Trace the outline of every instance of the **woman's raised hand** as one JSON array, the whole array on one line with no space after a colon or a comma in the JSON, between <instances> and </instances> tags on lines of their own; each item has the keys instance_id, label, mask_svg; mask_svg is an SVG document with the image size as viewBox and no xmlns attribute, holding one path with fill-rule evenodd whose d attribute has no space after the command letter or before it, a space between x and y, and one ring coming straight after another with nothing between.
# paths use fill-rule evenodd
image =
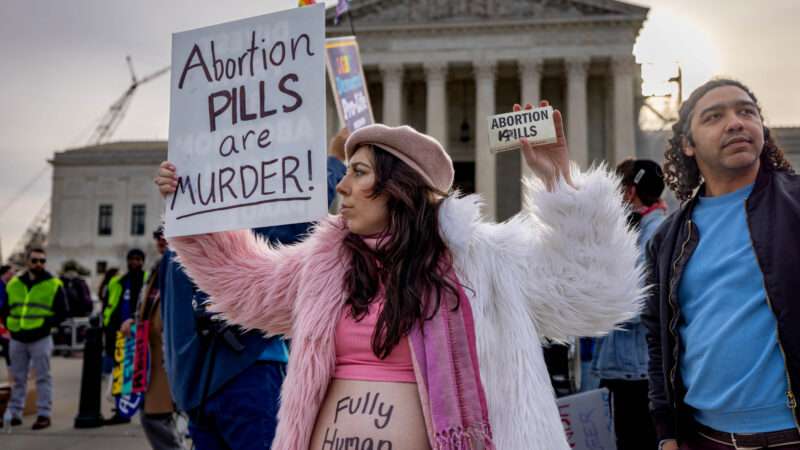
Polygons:
<instances>
[{"instance_id":1,"label":"woman's raised hand","mask_svg":"<svg viewBox=\"0 0 800 450\"><path fill-rule=\"evenodd\" d=\"M349 130L347 128L343 128L338 131L338 133L330 140L328 148L328 154L335 157L341 162L345 162L346 157L345 150L345 144L350 134Z\"/></svg>"},{"instance_id":2,"label":"woman's raised hand","mask_svg":"<svg viewBox=\"0 0 800 450\"><path fill-rule=\"evenodd\" d=\"M532 146L525 137L520 140L522 152L528 165L537 177L543 181L548 191L553 191L557 185L559 179L563 177L566 183L575 188L571 180L569 154L560 110L554 110L553 118L557 139L555 143ZM522 110L520 104L515 104L513 109L514 113ZM538 106L544 107L549 105L549 101L543 100ZM528 110L534 107L530 104L526 104L524 109Z\"/></svg>"},{"instance_id":3,"label":"woman's raised hand","mask_svg":"<svg viewBox=\"0 0 800 450\"><path fill-rule=\"evenodd\" d=\"M177 187L177 178L176 169L174 165L168 161L164 161L160 164L158 173L154 181L163 197L164 197L175 192Z\"/></svg>"}]
</instances>

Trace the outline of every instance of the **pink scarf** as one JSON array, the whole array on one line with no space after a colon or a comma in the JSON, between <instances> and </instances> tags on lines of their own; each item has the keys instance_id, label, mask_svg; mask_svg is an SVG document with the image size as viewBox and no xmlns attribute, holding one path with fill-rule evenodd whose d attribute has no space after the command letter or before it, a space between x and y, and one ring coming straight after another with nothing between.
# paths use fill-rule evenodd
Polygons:
<instances>
[{"instance_id":1,"label":"pink scarf","mask_svg":"<svg viewBox=\"0 0 800 450\"><path fill-rule=\"evenodd\" d=\"M451 311L452 299L443 298L439 310L432 319L424 322L424 330L416 325L408 335L417 364L426 389L428 406L434 434L433 450L467 450L480 448L479 443L487 450L495 450L488 415L487 401L480 376L475 338L474 323L470 304L454 271L450 269L448 275L458 289L459 309Z\"/></svg>"},{"instance_id":2,"label":"pink scarf","mask_svg":"<svg viewBox=\"0 0 800 450\"><path fill-rule=\"evenodd\" d=\"M439 309L432 319L424 322L424 330L417 324L411 330L408 336L426 393L427 409L430 413L434 435L433 450L471 450L481 448L478 444L482 442L484 450L495 450L489 421L486 397L480 376L472 311L469 301L452 267L442 264L448 278L458 290L459 309L451 311L454 299L443 294ZM380 235L362 237L363 241L373 250L379 245Z\"/></svg>"}]
</instances>

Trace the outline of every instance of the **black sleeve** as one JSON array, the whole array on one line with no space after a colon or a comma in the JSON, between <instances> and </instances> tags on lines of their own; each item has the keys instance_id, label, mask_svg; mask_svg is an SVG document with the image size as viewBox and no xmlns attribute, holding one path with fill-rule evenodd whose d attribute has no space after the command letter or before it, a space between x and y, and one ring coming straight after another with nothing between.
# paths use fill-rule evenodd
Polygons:
<instances>
[{"instance_id":1,"label":"black sleeve","mask_svg":"<svg viewBox=\"0 0 800 450\"><path fill-rule=\"evenodd\" d=\"M661 341L660 284L658 268L658 252L657 239L652 239L647 247L646 253L648 270L647 279L648 293L645 308L642 315L642 321L647 329L646 338L648 347L649 359L648 372L650 409L659 440L675 439L674 418L674 412L666 393L666 374L663 367L663 350Z\"/></svg>"},{"instance_id":2,"label":"black sleeve","mask_svg":"<svg viewBox=\"0 0 800 450\"><path fill-rule=\"evenodd\" d=\"M57 326L67 318L69 317L69 310L68 306L65 292L63 287L59 287L54 298L53 303L53 309L54 315L53 319L52 326Z\"/></svg>"},{"instance_id":3,"label":"black sleeve","mask_svg":"<svg viewBox=\"0 0 800 450\"><path fill-rule=\"evenodd\" d=\"M169 263L172 257L172 253L170 249L167 249L160 260L158 266L158 280L157 287L160 293L165 292L165 286L166 272L168 269Z\"/></svg>"},{"instance_id":4,"label":"black sleeve","mask_svg":"<svg viewBox=\"0 0 800 450\"><path fill-rule=\"evenodd\" d=\"M106 327L110 331L115 332L120 329L122 322L120 319L120 306L119 302L110 315L108 323ZM109 308L108 304L106 307Z\"/></svg>"},{"instance_id":5,"label":"black sleeve","mask_svg":"<svg viewBox=\"0 0 800 450\"><path fill-rule=\"evenodd\" d=\"M104 352L109 358L113 359L116 347L116 331L108 328L103 328L104 344Z\"/></svg>"},{"instance_id":6,"label":"black sleeve","mask_svg":"<svg viewBox=\"0 0 800 450\"><path fill-rule=\"evenodd\" d=\"M86 281L82 279L79 279L79 284L82 295L82 299L81 306L82 310L79 312L82 317L86 317L92 314L94 304L91 295L91 291ZM74 310L73 313L77 313Z\"/></svg>"},{"instance_id":7,"label":"black sleeve","mask_svg":"<svg viewBox=\"0 0 800 450\"><path fill-rule=\"evenodd\" d=\"M1 286L0 289L3 289L3 293L0 296L2 298L2 302L0 305L0 318L5 324L5 319L9 316L10 310L8 303L8 297L5 290L5 286Z\"/></svg>"}]
</instances>

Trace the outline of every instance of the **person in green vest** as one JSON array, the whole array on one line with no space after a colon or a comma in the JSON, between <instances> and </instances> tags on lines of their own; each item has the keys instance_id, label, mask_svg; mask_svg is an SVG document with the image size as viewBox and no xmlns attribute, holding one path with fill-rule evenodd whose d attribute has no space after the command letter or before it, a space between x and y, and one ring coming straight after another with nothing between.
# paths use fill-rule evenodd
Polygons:
<instances>
[{"instance_id":1,"label":"person in green vest","mask_svg":"<svg viewBox=\"0 0 800 450\"><path fill-rule=\"evenodd\" d=\"M108 297L106 306L103 311L103 324L105 331L105 349L107 357L113 359L117 334L125 322L133 319L138 306L140 296L147 281L148 275L143 269L145 259L145 255L142 250L135 248L129 251L126 258L128 271L123 275L113 276L108 285ZM106 420L106 425L127 423L131 420L116 413L112 417Z\"/></svg>"},{"instance_id":2,"label":"person in green vest","mask_svg":"<svg viewBox=\"0 0 800 450\"><path fill-rule=\"evenodd\" d=\"M8 407L10 413L12 426L22 425L22 414L25 401L29 368L33 367L36 377L37 405L37 418L32 427L33 431L49 427L51 423L52 395L52 378L50 370L50 359L53 348L51 329L59 325L68 315L65 295L62 283L57 277L53 277L45 268L46 254L42 248L33 248L28 251L27 260L27 270L20 275L12 278L6 286L7 301L0 312L11 335L10 349L11 369L13 380L11 398Z\"/></svg>"},{"instance_id":3,"label":"person in green vest","mask_svg":"<svg viewBox=\"0 0 800 450\"><path fill-rule=\"evenodd\" d=\"M0 268L0 311L6 303L7 299L6 288L7 284L15 274L15 271L13 267L9 265L2 265ZM0 319L0 355L6 363L7 367L10 367L9 347L10 335L6 330L3 319Z\"/></svg>"}]
</instances>

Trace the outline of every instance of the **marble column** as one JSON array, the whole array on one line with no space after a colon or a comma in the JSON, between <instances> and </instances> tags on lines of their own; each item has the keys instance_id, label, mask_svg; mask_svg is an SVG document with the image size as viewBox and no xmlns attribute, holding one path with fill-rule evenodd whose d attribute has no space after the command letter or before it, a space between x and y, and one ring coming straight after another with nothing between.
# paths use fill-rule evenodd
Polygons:
<instances>
[{"instance_id":1,"label":"marble column","mask_svg":"<svg viewBox=\"0 0 800 450\"><path fill-rule=\"evenodd\" d=\"M615 57L612 61L613 91L613 151L609 158L612 166L617 164L626 158L635 156L636 152L635 131L636 124L634 98L634 77L636 65L632 56L624 56L622 57Z\"/></svg>"},{"instance_id":2,"label":"marble column","mask_svg":"<svg viewBox=\"0 0 800 450\"><path fill-rule=\"evenodd\" d=\"M525 103L531 103L534 107L538 107L538 103L541 99L541 93L542 63L541 59L535 58L522 59L518 62L519 78L521 81L521 97L520 104L524 109ZM523 178L531 176L532 172L525 161L524 155L520 152L521 164L521 175ZM521 198L524 202L524 189L521 185L523 195Z\"/></svg>"},{"instance_id":3,"label":"marble column","mask_svg":"<svg viewBox=\"0 0 800 450\"><path fill-rule=\"evenodd\" d=\"M475 147L476 155L475 159L476 191L482 195L485 203L483 212L484 216L491 220L496 219L496 162L495 155L489 152L487 116L495 114L495 100L496 62L490 61L473 61L476 85L476 102Z\"/></svg>"},{"instance_id":4,"label":"marble column","mask_svg":"<svg viewBox=\"0 0 800 450\"><path fill-rule=\"evenodd\" d=\"M426 80L426 133L435 138L447 149L447 103L446 96L447 62L432 62L424 64L424 68Z\"/></svg>"},{"instance_id":5,"label":"marble column","mask_svg":"<svg viewBox=\"0 0 800 450\"><path fill-rule=\"evenodd\" d=\"M403 83L403 68L402 64L384 64L380 66L380 71L382 76L383 94L383 122L390 126L400 126L402 121L403 103L402 91Z\"/></svg>"},{"instance_id":6,"label":"marble column","mask_svg":"<svg viewBox=\"0 0 800 450\"><path fill-rule=\"evenodd\" d=\"M587 92L587 78L590 59L586 58L573 58L566 60L567 84L567 108L564 118L566 127L567 141L569 147L571 159L577 163L583 170L589 166L588 141L588 115Z\"/></svg>"}]
</instances>

